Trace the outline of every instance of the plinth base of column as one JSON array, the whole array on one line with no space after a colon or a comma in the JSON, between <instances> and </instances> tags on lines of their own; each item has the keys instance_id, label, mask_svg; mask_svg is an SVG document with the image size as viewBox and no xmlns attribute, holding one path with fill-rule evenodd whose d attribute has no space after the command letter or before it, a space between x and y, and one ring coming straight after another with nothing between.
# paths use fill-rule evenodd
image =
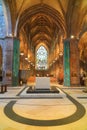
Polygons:
<instances>
[{"instance_id":1,"label":"plinth base of column","mask_svg":"<svg viewBox=\"0 0 87 130\"><path fill-rule=\"evenodd\" d=\"M80 87L80 84L72 84L69 86L74 87Z\"/></svg>"}]
</instances>

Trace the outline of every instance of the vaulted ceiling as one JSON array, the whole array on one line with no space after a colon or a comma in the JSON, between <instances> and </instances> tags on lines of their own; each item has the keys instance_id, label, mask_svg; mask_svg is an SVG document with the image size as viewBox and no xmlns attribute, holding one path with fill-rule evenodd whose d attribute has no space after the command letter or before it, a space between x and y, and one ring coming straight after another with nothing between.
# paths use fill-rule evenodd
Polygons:
<instances>
[{"instance_id":1,"label":"vaulted ceiling","mask_svg":"<svg viewBox=\"0 0 87 130\"><path fill-rule=\"evenodd\" d=\"M52 42L53 38L55 38L59 31L62 30L63 34L64 32L64 22L62 22L62 19L55 10L44 4L41 5L40 3L39 5L37 5L33 7L32 7L24 12L24 13L20 18L18 29L21 30L19 29L23 29L27 32L28 36L32 42L34 46L38 44L40 42L45 42L49 47L51 42ZM58 18L60 17L60 19Z\"/></svg>"},{"instance_id":2,"label":"vaulted ceiling","mask_svg":"<svg viewBox=\"0 0 87 130\"><path fill-rule=\"evenodd\" d=\"M7 2L9 6L11 14L12 25L13 35L16 25L17 25L17 35L19 36L20 33L24 31L26 35L29 42L35 47L41 42L44 42L49 48L52 44L52 41L56 38L59 33L64 37L66 38L71 36L69 35L74 35L78 36L81 32L87 28L87 0L5 0L5 2ZM16 24L18 23L18 25Z\"/></svg>"}]
</instances>

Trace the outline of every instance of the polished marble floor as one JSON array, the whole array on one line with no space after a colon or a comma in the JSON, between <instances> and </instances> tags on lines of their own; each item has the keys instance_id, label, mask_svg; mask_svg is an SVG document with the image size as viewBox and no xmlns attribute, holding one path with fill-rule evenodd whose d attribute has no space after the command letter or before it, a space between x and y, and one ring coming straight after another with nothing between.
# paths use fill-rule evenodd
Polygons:
<instances>
[{"instance_id":1,"label":"polished marble floor","mask_svg":"<svg viewBox=\"0 0 87 130\"><path fill-rule=\"evenodd\" d=\"M66 93L66 96L64 96L61 98L31 98L25 97L25 98L18 96L18 92L19 94L25 87L25 86L13 88L14 87L8 87L8 91L6 93L2 94L0 94L0 130L44 130L42 129L49 130L87 130L87 93L84 93L83 91L84 87L79 88L77 87L69 88L57 85L56 85Z\"/></svg>"}]
</instances>

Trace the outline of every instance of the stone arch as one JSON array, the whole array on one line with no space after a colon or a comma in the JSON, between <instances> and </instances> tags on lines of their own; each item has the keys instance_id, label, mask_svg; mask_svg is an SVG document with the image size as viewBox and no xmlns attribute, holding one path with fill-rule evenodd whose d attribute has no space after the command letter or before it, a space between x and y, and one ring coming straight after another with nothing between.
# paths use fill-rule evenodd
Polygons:
<instances>
[{"instance_id":1,"label":"stone arch","mask_svg":"<svg viewBox=\"0 0 87 130\"><path fill-rule=\"evenodd\" d=\"M38 52L40 48L41 50L41 47L46 51L44 52L46 56L47 54L47 57L45 57L44 61L45 59L44 63L46 60L46 65L42 65L42 69L40 67L40 70L45 70L48 69L48 56L49 52L47 47L48 46L44 45L44 43L40 44L39 44L36 49L35 52L36 56L35 60L36 58L36 69L39 69L37 63L38 65L37 60L39 60L37 56L37 50ZM43 57L45 56L43 55L42 55ZM42 57L42 59L43 59L43 58ZM44 68L43 69L43 67L44 67Z\"/></svg>"},{"instance_id":2,"label":"stone arch","mask_svg":"<svg viewBox=\"0 0 87 130\"><path fill-rule=\"evenodd\" d=\"M49 54L49 50L45 43L42 42L36 46L36 51L40 46L44 46L48 52Z\"/></svg>"},{"instance_id":3,"label":"stone arch","mask_svg":"<svg viewBox=\"0 0 87 130\"><path fill-rule=\"evenodd\" d=\"M25 10L20 16L18 24L18 29L15 31L17 31L17 35L19 35L19 32L22 26L24 26L25 23L26 25L27 20L33 16L34 15L38 14L40 12L46 14L54 19L55 23L57 26L61 31L64 36L66 36L66 27L64 18L63 18L59 12L50 6L45 4L41 5L42 4L38 4L36 5L35 5Z\"/></svg>"},{"instance_id":4,"label":"stone arch","mask_svg":"<svg viewBox=\"0 0 87 130\"><path fill-rule=\"evenodd\" d=\"M6 34L6 24L4 14L3 8L2 1L0 0L0 38L4 38Z\"/></svg>"},{"instance_id":5,"label":"stone arch","mask_svg":"<svg viewBox=\"0 0 87 130\"><path fill-rule=\"evenodd\" d=\"M12 36L12 26L11 19L10 10L8 5L6 1L7 0L2 0L4 1L0 0L2 4L3 8L3 12L5 20L5 26L6 36Z\"/></svg>"}]
</instances>

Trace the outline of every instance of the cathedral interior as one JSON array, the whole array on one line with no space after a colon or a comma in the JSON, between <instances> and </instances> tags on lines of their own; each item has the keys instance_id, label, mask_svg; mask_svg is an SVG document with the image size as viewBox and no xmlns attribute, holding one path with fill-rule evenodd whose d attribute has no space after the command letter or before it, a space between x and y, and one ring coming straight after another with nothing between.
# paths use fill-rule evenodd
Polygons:
<instances>
[{"instance_id":1,"label":"cathedral interior","mask_svg":"<svg viewBox=\"0 0 87 130\"><path fill-rule=\"evenodd\" d=\"M18 130L19 128L28 130L29 129L43 129L44 125L46 129L63 130L67 130L65 129L72 130L78 130L76 129L82 130L86 130L87 128L85 121L87 120L87 114L85 114L87 109L87 64L87 0L0 0L0 85L1 83L0 92L0 110L3 118L0 122L2 130ZM48 110L49 106L53 104L54 107L57 103L56 99L49 99L44 99L42 104L42 100L36 99L30 99L28 103L28 97L22 97L16 94L24 90L25 87L35 83L36 77L50 77L51 83L55 84L59 87L66 93L67 97L62 97L66 99L66 100L61 99L57 99L60 104L62 100L62 102L66 110L67 110L65 115L64 110L62 104L58 109L61 113L58 113L57 108L53 107L52 109ZM14 117L16 116L13 112L11 107L13 99L17 99L17 103L13 102L15 114L23 115L26 117L30 116L31 119L36 118L32 121L24 118L24 120L18 121L19 117ZM21 108L20 104L22 103L22 98L26 105L32 101L33 105L40 103L40 104L39 109L36 105L36 112L30 107L25 107L23 103L22 105L25 109L25 111ZM13 126L8 125L11 121L5 119L4 115L6 115L13 120L12 122ZM75 122L64 127L63 125L70 123L77 119L81 119L75 126ZM41 110L40 107L43 107L41 115L34 117L33 112L36 114ZM67 119L72 113L78 111L79 117L77 113L77 118L73 117L76 115L74 115L68 119ZM57 115L50 118L49 112L47 115L43 116L47 107L47 112L50 111L51 115ZM74 105L71 102L71 107L68 100L73 101ZM28 108L32 112L28 114ZM24 124L22 128L20 123ZM6 101L6 103L2 103L2 101ZM13 118L11 114L14 114ZM81 115L84 119L82 120ZM4 119L5 121L5 127L4 124ZM14 126L15 123L16 127L12 127ZM45 100L47 101L45 105ZM5 114L3 114L3 109ZM67 112L70 110L69 114ZM44 120L47 118L49 120ZM85 123L80 123L81 121ZM29 125L25 127L24 125ZM83 97L83 100L80 98ZM56 114L52 112L56 112ZM67 122L64 124L62 123ZM57 126L53 127L50 126ZM5 93L2 92L5 91ZM24 99L27 98L27 100Z\"/></svg>"},{"instance_id":2,"label":"cathedral interior","mask_svg":"<svg viewBox=\"0 0 87 130\"><path fill-rule=\"evenodd\" d=\"M34 1L28 0L2 0L0 7L1 12L0 13L0 76L2 81L8 82L14 86L16 86L21 83L28 83L29 77L42 76L48 76L55 77L57 81L65 86L76 86L82 84L80 80L81 75L85 74L86 77L87 73L87 50L86 40L87 34L87 4L86 0L64 0L62 1L58 0L52 1L54 0L38 0ZM74 62L75 60L75 64L73 64Z\"/></svg>"},{"instance_id":3,"label":"cathedral interior","mask_svg":"<svg viewBox=\"0 0 87 130\"><path fill-rule=\"evenodd\" d=\"M87 16L86 12L87 4L86 0L64 0L62 1L58 0L52 1L54 0L38 0L34 1L28 0L2 0L0 7L1 12L0 13L0 76L2 81L9 82L10 85L16 86L21 83L28 83L29 77L42 76L46 76L55 77L57 81L65 86L74 86L81 85L80 77L84 74L87 75L87 57L87 48L86 41L87 33ZM75 64L73 64L74 62L75 60Z\"/></svg>"}]
</instances>

